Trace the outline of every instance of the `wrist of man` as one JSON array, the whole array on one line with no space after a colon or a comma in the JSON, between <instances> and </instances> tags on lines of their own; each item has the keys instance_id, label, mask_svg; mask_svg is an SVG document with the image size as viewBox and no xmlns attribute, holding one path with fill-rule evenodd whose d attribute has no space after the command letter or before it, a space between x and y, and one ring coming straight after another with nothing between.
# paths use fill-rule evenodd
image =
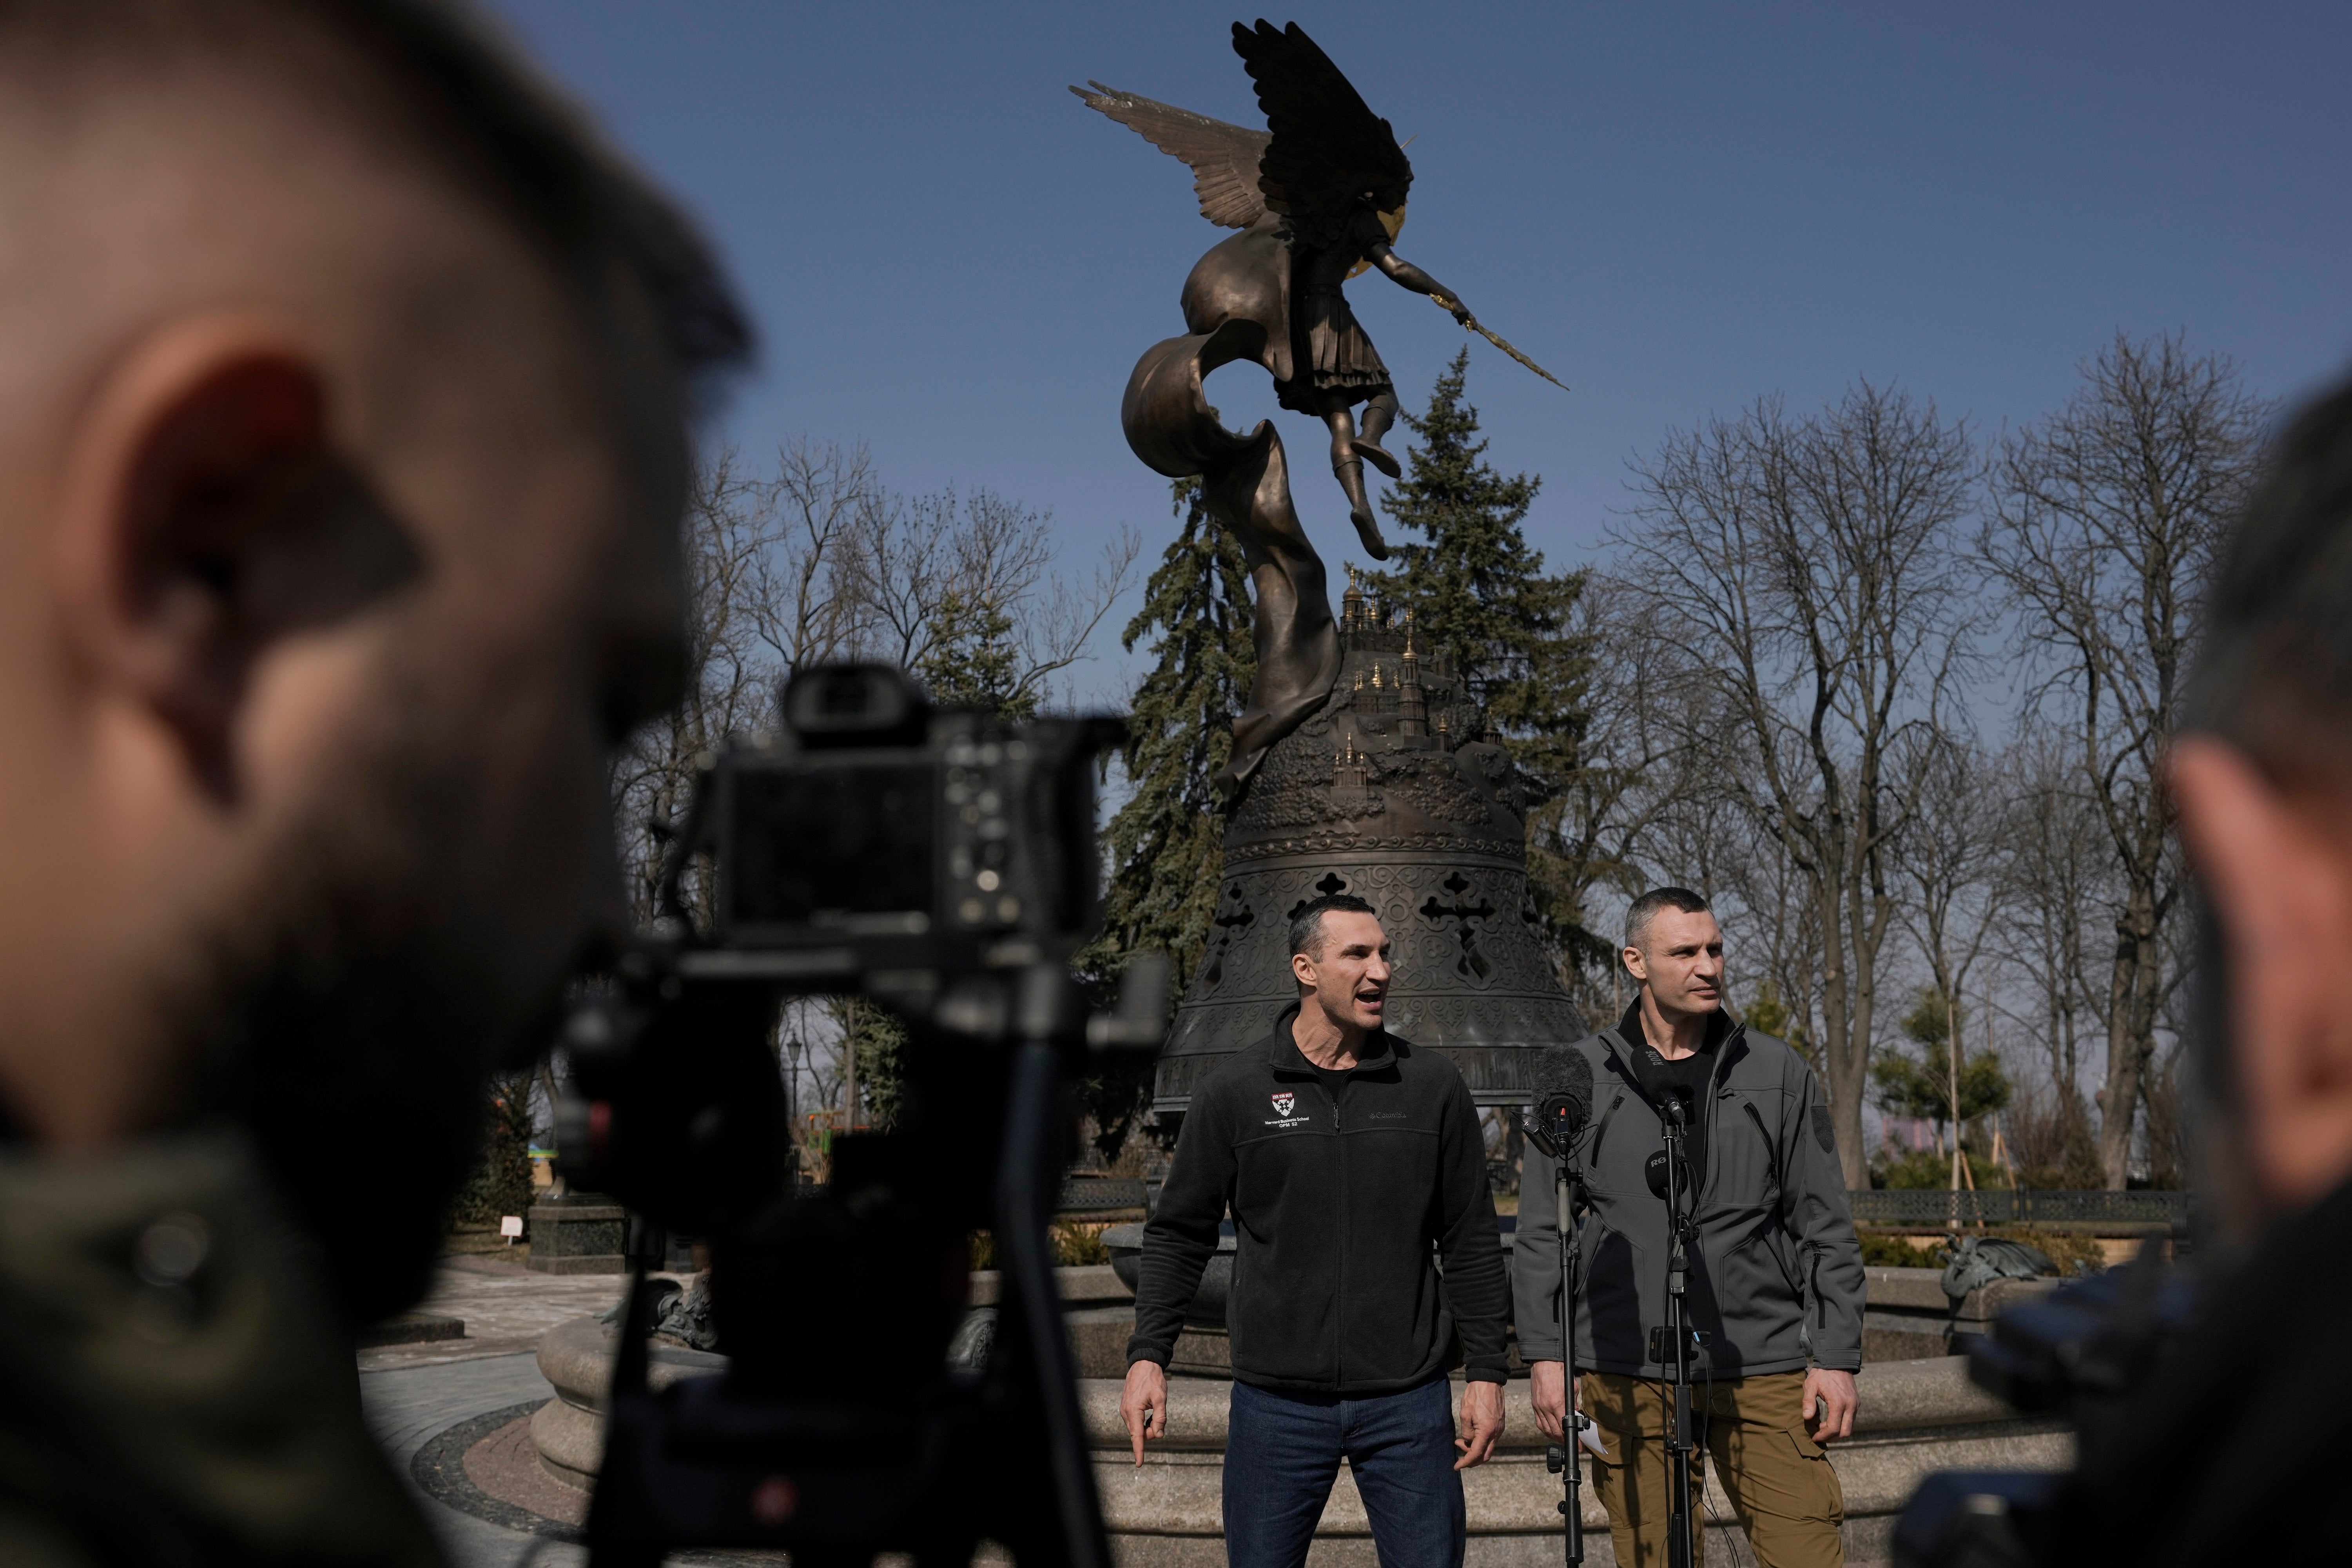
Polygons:
<instances>
[{"instance_id":1,"label":"wrist of man","mask_svg":"<svg viewBox=\"0 0 2352 1568\"><path fill-rule=\"evenodd\" d=\"M1129 1371L1138 1364L1147 1363L1160 1367L1164 1371L1171 1358L1168 1352L1150 1349L1130 1352L1128 1360Z\"/></svg>"},{"instance_id":2,"label":"wrist of man","mask_svg":"<svg viewBox=\"0 0 2352 1568\"><path fill-rule=\"evenodd\" d=\"M1468 1383L1490 1383L1497 1384L1507 1384L1507 1373L1503 1370L1488 1368L1465 1369L1465 1381Z\"/></svg>"}]
</instances>

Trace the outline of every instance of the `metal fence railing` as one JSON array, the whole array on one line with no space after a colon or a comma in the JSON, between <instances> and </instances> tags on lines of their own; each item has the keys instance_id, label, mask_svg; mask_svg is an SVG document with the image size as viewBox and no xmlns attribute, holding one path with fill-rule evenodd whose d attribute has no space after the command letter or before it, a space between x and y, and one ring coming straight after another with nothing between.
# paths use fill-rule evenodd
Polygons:
<instances>
[{"instance_id":1,"label":"metal fence railing","mask_svg":"<svg viewBox=\"0 0 2352 1568\"><path fill-rule=\"evenodd\" d=\"M1087 1213L1144 1207L1144 1183L1141 1179L1078 1175L1065 1175L1056 1209L1056 1213Z\"/></svg>"},{"instance_id":2,"label":"metal fence railing","mask_svg":"<svg viewBox=\"0 0 2352 1568\"><path fill-rule=\"evenodd\" d=\"M2062 1223L2079 1224L2182 1225L2189 1219L2189 1194L2175 1191L2094 1191L1990 1189L1971 1191L1874 1189L1848 1193L1853 1217L1858 1224L1940 1228L1958 1225Z\"/></svg>"}]
</instances>

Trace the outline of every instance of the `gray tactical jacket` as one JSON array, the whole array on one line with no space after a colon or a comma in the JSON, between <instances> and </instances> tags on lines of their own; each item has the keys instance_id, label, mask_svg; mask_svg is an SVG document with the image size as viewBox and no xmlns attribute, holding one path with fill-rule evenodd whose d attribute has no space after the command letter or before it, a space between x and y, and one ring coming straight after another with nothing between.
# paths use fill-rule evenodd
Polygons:
<instances>
[{"instance_id":1,"label":"gray tactical jacket","mask_svg":"<svg viewBox=\"0 0 2352 1568\"><path fill-rule=\"evenodd\" d=\"M1713 1376L1729 1378L1806 1369L1859 1370L1865 1278L1827 1110L1806 1063L1785 1043L1717 1016L1712 1089L1706 1100L1705 1170L1697 1173L1697 1247L1691 1259L1690 1324L1708 1334ZM1649 1327L1664 1323L1665 1270L1670 1250L1664 1204L1647 1185L1644 1163L1662 1148L1661 1118L1635 1084L1631 1052L1641 1040L1639 1020L1631 1009L1619 1024L1574 1045L1593 1065L1594 1103L1576 1151L1588 1206L1580 1226L1582 1277L1575 1328L1578 1368L1661 1379L1666 1369L1649 1360ZM1553 1161L1530 1145L1526 1152L1513 1273L1517 1338L1525 1360L1563 1360L1557 1317L1559 1279Z\"/></svg>"}]
</instances>

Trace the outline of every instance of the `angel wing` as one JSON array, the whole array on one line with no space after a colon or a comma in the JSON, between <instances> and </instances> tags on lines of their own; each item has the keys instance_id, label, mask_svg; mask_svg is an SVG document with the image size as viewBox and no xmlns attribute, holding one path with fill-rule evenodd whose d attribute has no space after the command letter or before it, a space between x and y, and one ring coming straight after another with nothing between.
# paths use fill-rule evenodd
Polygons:
<instances>
[{"instance_id":1,"label":"angel wing","mask_svg":"<svg viewBox=\"0 0 2352 1568\"><path fill-rule=\"evenodd\" d=\"M1202 217L1223 227L1247 228L1267 211L1260 192L1260 162L1272 138L1267 134L1091 82L1090 89L1070 88L1086 104L1134 130L1159 149L1186 163L1194 172L1194 187Z\"/></svg>"},{"instance_id":2,"label":"angel wing","mask_svg":"<svg viewBox=\"0 0 2352 1568\"><path fill-rule=\"evenodd\" d=\"M1375 116L1339 69L1295 22L1279 30L1262 19L1253 28L1234 23L1234 45L1256 87L1258 100L1270 126L1271 142L1259 163L1258 184L1267 207L1283 214L1300 213L1331 221L1344 216L1356 201L1370 193L1378 210L1386 213L1402 208L1412 179L1412 169L1387 121Z\"/></svg>"}]
</instances>

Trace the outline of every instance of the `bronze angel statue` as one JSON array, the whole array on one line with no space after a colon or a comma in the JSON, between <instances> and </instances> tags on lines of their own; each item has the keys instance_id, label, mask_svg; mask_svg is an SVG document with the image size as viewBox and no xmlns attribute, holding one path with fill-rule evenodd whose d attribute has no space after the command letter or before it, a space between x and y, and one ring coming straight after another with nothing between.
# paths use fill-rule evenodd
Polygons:
<instances>
[{"instance_id":1,"label":"bronze angel statue","mask_svg":"<svg viewBox=\"0 0 2352 1568\"><path fill-rule=\"evenodd\" d=\"M1343 284L1370 267L1449 309L1466 326L1473 319L1454 294L1391 247L1403 222L1412 171L1387 121L1375 115L1328 56L1295 23L1281 30L1262 20L1254 28L1234 24L1234 44L1253 79L1269 130L1255 131L1093 83L1092 90L1072 88L1085 102L1192 166L1201 213L1209 222L1244 231L1208 252L1188 280L1181 299L1188 327L1202 334L1227 321L1246 321L1264 331L1258 356L1274 377L1280 406L1323 418L1330 432L1330 459L1364 547L1377 560L1389 555L1364 488L1365 461L1394 479L1401 467L1380 441L1398 418L1398 400L1386 366L1347 301Z\"/></svg>"},{"instance_id":2,"label":"bronze angel statue","mask_svg":"<svg viewBox=\"0 0 2352 1568\"><path fill-rule=\"evenodd\" d=\"M1381 442L1400 414L1388 370L1347 302L1343 284L1368 267L1433 300L1538 374L1549 374L1476 322L1456 296L1391 248L1403 220L1412 170L1387 121L1374 115L1335 64L1295 23L1279 30L1262 19L1253 27L1234 24L1233 43L1251 76L1269 129L1250 130L1097 84L1072 92L1191 166L1202 216L1240 232L1211 248L1192 268L1180 297L1187 334L1153 345L1135 366L1121 407L1129 444L1153 469L1174 479L1198 476L1206 507L1243 542L1255 587L1256 673L1223 784L1240 790L1269 747L1324 703L1340 666L1321 561L1297 521L1281 441L1269 421L1244 434L1226 430L1202 389L1204 377L1223 364L1254 358L1273 375L1281 406L1321 417L1330 431L1330 461L1365 548L1377 560L1389 555L1370 504L1362 469L1367 461L1393 479L1402 470Z\"/></svg>"}]
</instances>

